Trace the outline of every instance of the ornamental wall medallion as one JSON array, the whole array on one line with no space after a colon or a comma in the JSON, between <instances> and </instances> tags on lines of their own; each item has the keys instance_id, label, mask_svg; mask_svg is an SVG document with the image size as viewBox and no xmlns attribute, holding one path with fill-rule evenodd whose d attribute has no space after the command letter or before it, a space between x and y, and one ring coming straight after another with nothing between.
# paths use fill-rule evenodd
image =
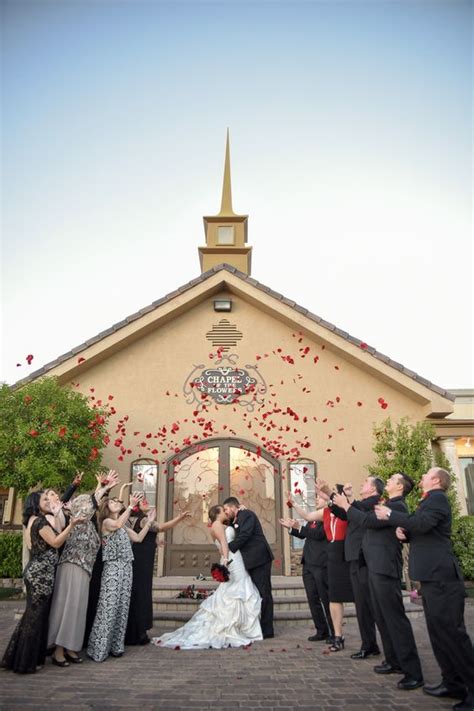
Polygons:
<instances>
[{"instance_id":1,"label":"ornamental wall medallion","mask_svg":"<svg viewBox=\"0 0 474 711\"><path fill-rule=\"evenodd\" d=\"M203 364L195 365L186 380L183 389L187 404L194 404L199 411L210 396L218 405L238 404L250 412L254 410L255 406L263 403L263 397L267 390L266 382L259 372L256 364L246 364L243 368L237 365L238 357L235 353L218 358L214 366L210 368Z\"/></svg>"}]
</instances>

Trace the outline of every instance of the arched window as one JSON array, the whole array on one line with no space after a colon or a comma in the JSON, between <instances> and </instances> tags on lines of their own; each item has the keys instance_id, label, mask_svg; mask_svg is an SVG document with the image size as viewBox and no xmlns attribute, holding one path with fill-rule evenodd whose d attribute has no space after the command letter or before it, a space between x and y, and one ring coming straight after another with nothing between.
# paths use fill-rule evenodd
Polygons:
<instances>
[{"instance_id":1,"label":"arched window","mask_svg":"<svg viewBox=\"0 0 474 711\"><path fill-rule=\"evenodd\" d=\"M316 508L316 489L317 465L314 460L306 459L299 459L289 464L289 474L291 495L295 500L298 505L307 511L314 511ZM304 544L304 540L291 536L292 549L301 549Z\"/></svg>"},{"instance_id":2,"label":"arched window","mask_svg":"<svg viewBox=\"0 0 474 711\"><path fill-rule=\"evenodd\" d=\"M144 494L145 497L152 506L156 506L157 479L158 475L158 466L154 460L144 458L133 461L131 465L131 483L132 481L131 493L139 492Z\"/></svg>"}]
</instances>

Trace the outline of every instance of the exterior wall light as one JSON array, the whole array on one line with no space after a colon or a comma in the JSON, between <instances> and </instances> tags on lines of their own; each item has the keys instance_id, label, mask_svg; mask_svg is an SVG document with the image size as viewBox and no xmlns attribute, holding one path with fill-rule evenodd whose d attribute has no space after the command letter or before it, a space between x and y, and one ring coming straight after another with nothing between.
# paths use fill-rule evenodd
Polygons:
<instances>
[{"instance_id":1,"label":"exterior wall light","mask_svg":"<svg viewBox=\"0 0 474 711\"><path fill-rule=\"evenodd\" d=\"M216 299L218 300L214 300L214 310L217 312L230 312L232 309L232 300L230 299Z\"/></svg>"}]
</instances>

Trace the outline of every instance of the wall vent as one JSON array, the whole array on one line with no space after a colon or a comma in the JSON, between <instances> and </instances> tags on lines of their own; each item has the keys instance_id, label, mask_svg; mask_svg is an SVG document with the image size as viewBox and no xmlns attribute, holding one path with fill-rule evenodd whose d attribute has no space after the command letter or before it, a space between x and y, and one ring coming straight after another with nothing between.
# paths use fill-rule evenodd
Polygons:
<instances>
[{"instance_id":1,"label":"wall vent","mask_svg":"<svg viewBox=\"0 0 474 711\"><path fill-rule=\"evenodd\" d=\"M236 346L238 341L242 339L243 335L237 328L236 324L231 324L229 320L225 319L221 319L217 324L213 325L212 329L206 334L206 338L210 341L215 348L220 347L223 352L227 351L232 347Z\"/></svg>"}]
</instances>

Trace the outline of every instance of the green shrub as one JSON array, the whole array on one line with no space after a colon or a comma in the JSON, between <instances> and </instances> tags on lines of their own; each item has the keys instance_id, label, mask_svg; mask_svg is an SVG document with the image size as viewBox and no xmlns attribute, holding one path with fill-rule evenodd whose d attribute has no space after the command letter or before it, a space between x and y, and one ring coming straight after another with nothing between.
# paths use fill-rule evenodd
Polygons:
<instances>
[{"instance_id":1,"label":"green shrub","mask_svg":"<svg viewBox=\"0 0 474 711\"><path fill-rule=\"evenodd\" d=\"M474 516L461 516L454 520L453 525L452 537L454 550L460 564L464 576L466 580L474 580Z\"/></svg>"},{"instance_id":2,"label":"green shrub","mask_svg":"<svg viewBox=\"0 0 474 711\"><path fill-rule=\"evenodd\" d=\"M0 533L0 578L20 578L22 575L22 548L23 546L21 533L8 532Z\"/></svg>"}]
</instances>

